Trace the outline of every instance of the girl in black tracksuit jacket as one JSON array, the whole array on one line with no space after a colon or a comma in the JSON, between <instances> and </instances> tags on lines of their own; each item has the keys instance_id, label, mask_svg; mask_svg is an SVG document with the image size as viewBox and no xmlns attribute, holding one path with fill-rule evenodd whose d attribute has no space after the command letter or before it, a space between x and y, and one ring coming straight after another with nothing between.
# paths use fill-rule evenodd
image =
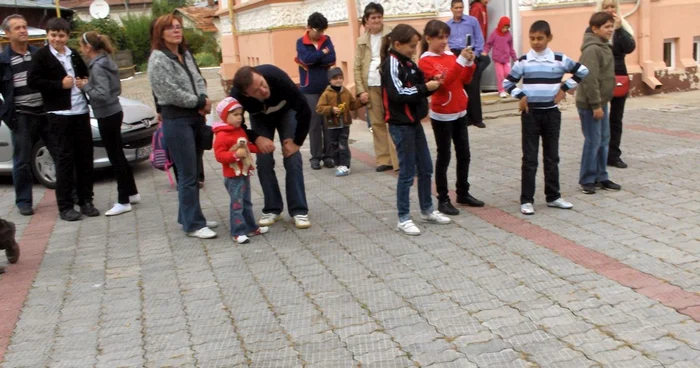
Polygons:
<instances>
[{"instance_id":1,"label":"girl in black tracksuit jacket","mask_svg":"<svg viewBox=\"0 0 700 368\"><path fill-rule=\"evenodd\" d=\"M412 27L404 24L399 24L383 39L381 69L382 91L386 121L389 125L389 131L396 146L400 169L397 187L397 203L399 220L397 226L397 230L407 235L419 235L420 231L411 220L409 195L416 171L418 169L418 190L422 221L443 224L451 223L450 218L434 210L431 193L432 174L433 168L427 141L421 122L428 114L428 104L427 97L440 86L441 80L425 81L424 75L411 58L416 52L416 47L422 36Z\"/></svg>"}]
</instances>

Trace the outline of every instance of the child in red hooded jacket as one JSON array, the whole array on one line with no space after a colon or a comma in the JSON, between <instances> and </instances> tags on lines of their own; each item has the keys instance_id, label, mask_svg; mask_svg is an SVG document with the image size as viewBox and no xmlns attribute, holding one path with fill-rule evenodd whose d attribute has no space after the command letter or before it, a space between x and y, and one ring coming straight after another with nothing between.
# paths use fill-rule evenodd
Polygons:
<instances>
[{"instance_id":1,"label":"child in red hooded jacket","mask_svg":"<svg viewBox=\"0 0 700 368\"><path fill-rule=\"evenodd\" d=\"M269 228L258 226L253 213L251 198L250 182L249 178L254 168L252 161L251 153L259 153L258 148L248 140L245 129L241 128L243 121L243 107L237 100L231 97L227 97L218 104L216 109L217 115L221 120L214 123L213 128L215 135L215 141L213 146L216 160L222 164L225 181L225 185L230 196L230 228L233 239L240 244L249 243L249 237L266 233Z\"/></svg>"},{"instance_id":2,"label":"child in red hooded jacket","mask_svg":"<svg viewBox=\"0 0 700 368\"><path fill-rule=\"evenodd\" d=\"M497 86L499 94L501 98L505 98L509 95L505 91L503 85L503 80L509 75L511 68L511 61L517 61L517 55L513 47L513 40L512 35L509 31L510 27L510 18L504 15L499 21L498 26L490 36L485 45L483 52L488 54L490 49L492 52L492 58L494 65L497 81Z\"/></svg>"}]
</instances>

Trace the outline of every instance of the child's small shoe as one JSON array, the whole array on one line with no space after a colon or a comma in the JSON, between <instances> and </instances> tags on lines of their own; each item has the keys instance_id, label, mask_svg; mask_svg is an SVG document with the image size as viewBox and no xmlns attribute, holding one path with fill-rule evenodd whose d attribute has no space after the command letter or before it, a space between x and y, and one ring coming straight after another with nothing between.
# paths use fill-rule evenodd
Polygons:
<instances>
[{"instance_id":1,"label":"child's small shoe","mask_svg":"<svg viewBox=\"0 0 700 368\"><path fill-rule=\"evenodd\" d=\"M508 96L509 95L505 92L502 92L499 94L500 98L507 98Z\"/></svg>"},{"instance_id":2,"label":"child's small shoe","mask_svg":"<svg viewBox=\"0 0 700 368\"><path fill-rule=\"evenodd\" d=\"M241 235L237 236L233 236L233 239L239 244L246 244L250 242L248 236L244 235Z\"/></svg>"},{"instance_id":3,"label":"child's small shoe","mask_svg":"<svg viewBox=\"0 0 700 368\"><path fill-rule=\"evenodd\" d=\"M350 174L350 168L349 168L346 166L338 166L336 170L335 176L337 177L346 176Z\"/></svg>"},{"instance_id":4,"label":"child's small shoe","mask_svg":"<svg viewBox=\"0 0 700 368\"><path fill-rule=\"evenodd\" d=\"M264 226L260 226L254 231L246 235L249 237L260 235L267 233L269 231L269 227Z\"/></svg>"}]
</instances>

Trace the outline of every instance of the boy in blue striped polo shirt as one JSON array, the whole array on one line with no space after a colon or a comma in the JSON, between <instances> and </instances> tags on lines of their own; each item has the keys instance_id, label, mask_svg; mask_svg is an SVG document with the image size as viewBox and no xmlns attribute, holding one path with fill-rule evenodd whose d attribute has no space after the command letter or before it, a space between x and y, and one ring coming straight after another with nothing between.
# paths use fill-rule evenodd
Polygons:
<instances>
[{"instance_id":1,"label":"boy in blue striped polo shirt","mask_svg":"<svg viewBox=\"0 0 700 368\"><path fill-rule=\"evenodd\" d=\"M588 73L588 69L565 55L553 52L547 46L552 39L549 23L540 20L532 24L529 31L531 50L517 61L513 66L510 73L503 82L504 88L514 97L520 99L519 109L522 113L521 117L522 131L522 147L521 208L521 213L528 215L534 214L534 200L536 176L538 164L538 149L540 136L542 138L546 201L548 206L570 210L574 206L562 198L560 193L558 163L559 159L558 149L561 121L561 113L557 105L565 96L566 91L574 88ZM562 83L562 79L565 73L570 73L574 76ZM516 85L522 79L522 89Z\"/></svg>"}]
</instances>

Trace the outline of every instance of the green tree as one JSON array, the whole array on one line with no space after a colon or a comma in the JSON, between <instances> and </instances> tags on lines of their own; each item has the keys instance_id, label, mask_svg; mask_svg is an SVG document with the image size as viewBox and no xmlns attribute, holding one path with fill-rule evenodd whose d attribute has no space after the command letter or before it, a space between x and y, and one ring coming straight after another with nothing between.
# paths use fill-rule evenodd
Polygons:
<instances>
[{"instance_id":1,"label":"green tree","mask_svg":"<svg viewBox=\"0 0 700 368\"><path fill-rule=\"evenodd\" d=\"M135 65L142 65L147 62L150 54L150 24L154 18L148 15L130 16L121 19L124 27L127 46L128 49L132 51L133 59Z\"/></svg>"},{"instance_id":2,"label":"green tree","mask_svg":"<svg viewBox=\"0 0 700 368\"><path fill-rule=\"evenodd\" d=\"M74 21L74 28L73 34L76 39L80 37L85 32L92 31L96 31L101 34L109 37L116 50L123 50L128 47L124 28L117 22L109 18L101 19L94 19L88 22L80 21Z\"/></svg>"},{"instance_id":3,"label":"green tree","mask_svg":"<svg viewBox=\"0 0 700 368\"><path fill-rule=\"evenodd\" d=\"M158 17L167 14L171 13L177 8L190 6L193 3L189 0L155 0L152 4L151 10L153 17L157 18Z\"/></svg>"}]
</instances>

